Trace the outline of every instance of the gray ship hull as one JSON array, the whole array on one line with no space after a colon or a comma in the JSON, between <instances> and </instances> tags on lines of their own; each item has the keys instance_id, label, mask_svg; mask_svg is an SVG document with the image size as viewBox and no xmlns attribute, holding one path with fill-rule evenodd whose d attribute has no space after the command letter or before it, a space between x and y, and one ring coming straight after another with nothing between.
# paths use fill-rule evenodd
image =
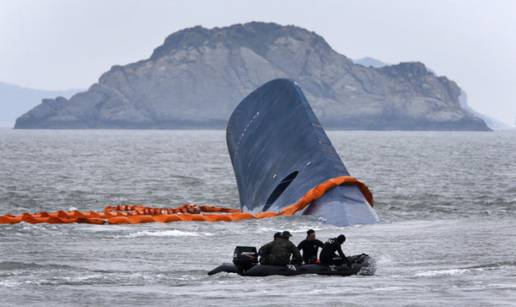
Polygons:
<instances>
[{"instance_id":1,"label":"gray ship hull","mask_svg":"<svg viewBox=\"0 0 516 307\"><path fill-rule=\"evenodd\" d=\"M254 91L239 104L231 116L227 128L227 143L237 182L242 212L277 211L297 201L310 189L331 178L350 175L320 124L299 86L293 81L285 79L277 79L269 82ZM356 224L369 224L379 222L376 213L356 186L344 185L332 189L321 198L311 204L300 213L318 216L329 223L342 226Z\"/></svg>"}]
</instances>

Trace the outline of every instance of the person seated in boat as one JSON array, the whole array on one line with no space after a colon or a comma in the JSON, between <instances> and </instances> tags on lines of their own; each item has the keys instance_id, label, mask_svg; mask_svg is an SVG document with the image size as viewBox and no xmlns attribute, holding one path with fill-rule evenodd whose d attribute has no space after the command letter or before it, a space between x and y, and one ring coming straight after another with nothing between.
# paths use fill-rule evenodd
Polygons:
<instances>
[{"instance_id":1,"label":"person seated in boat","mask_svg":"<svg viewBox=\"0 0 516 307\"><path fill-rule=\"evenodd\" d=\"M287 231L283 231L280 237L273 240L260 248L260 263L263 265L273 265L284 266L290 264L300 264L302 260L302 256L297 248L289 239L292 235Z\"/></svg>"},{"instance_id":2,"label":"person seated in boat","mask_svg":"<svg viewBox=\"0 0 516 307\"><path fill-rule=\"evenodd\" d=\"M258 253L259 258L260 256L260 264L263 261L269 256L270 252L270 247L274 241L275 241L281 238L281 232L276 232L273 237L273 241L270 242L266 244L259 248Z\"/></svg>"},{"instance_id":3,"label":"person seated in boat","mask_svg":"<svg viewBox=\"0 0 516 307\"><path fill-rule=\"evenodd\" d=\"M318 256L318 249L323 247L324 244L316 238L316 232L312 229L307 230L307 235L306 239L300 242L297 247L302 253L304 264L313 264L318 263L317 254Z\"/></svg>"},{"instance_id":4,"label":"person seated in boat","mask_svg":"<svg viewBox=\"0 0 516 307\"><path fill-rule=\"evenodd\" d=\"M325 242L320 254L320 264L328 266L331 265L340 265L345 264L349 267L352 267L349 261L343 252L341 246L346 240L346 236L342 234L335 238L331 238Z\"/></svg>"}]
</instances>

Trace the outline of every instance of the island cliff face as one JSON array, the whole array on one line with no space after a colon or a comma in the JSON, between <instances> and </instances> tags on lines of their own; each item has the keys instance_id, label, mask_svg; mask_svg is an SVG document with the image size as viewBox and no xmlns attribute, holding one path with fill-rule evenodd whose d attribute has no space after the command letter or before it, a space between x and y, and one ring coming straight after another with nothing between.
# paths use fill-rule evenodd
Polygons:
<instances>
[{"instance_id":1,"label":"island cliff face","mask_svg":"<svg viewBox=\"0 0 516 307\"><path fill-rule=\"evenodd\" d=\"M252 22L221 28L206 29L200 26L179 31L167 37L163 45L156 48L149 59L122 66L114 66L86 91L67 99L61 97L43 100L40 104L16 120L16 128L223 128L236 105L248 94L267 81L277 78L289 78L298 82L323 125L328 128L382 130L396 129L407 130L489 130L484 122L459 104L461 90L456 83L444 77L437 76L419 62L403 63L378 68L362 66L333 50L320 35L295 26L285 26L269 23Z\"/></svg>"}]
</instances>

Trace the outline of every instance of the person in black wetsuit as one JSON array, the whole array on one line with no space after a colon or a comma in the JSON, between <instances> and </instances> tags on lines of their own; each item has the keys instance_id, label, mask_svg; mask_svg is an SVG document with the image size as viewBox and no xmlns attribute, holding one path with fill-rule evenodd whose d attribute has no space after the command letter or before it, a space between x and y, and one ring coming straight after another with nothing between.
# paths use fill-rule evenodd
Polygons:
<instances>
[{"instance_id":1,"label":"person in black wetsuit","mask_svg":"<svg viewBox=\"0 0 516 307\"><path fill-rule=\"evenodd\" d=\"M323 265L340 265L345 264L349 267L352 267L349 261L343 252L341 246L345 242L346 238L345 235L342 234L337 237L329 239L327 242L325 242L320 254L320 263Z\"/></svg>"},{"instance_id":2,"label":"person in black wetsuit","mask_svg":"<svg viewBox=\"0 0 516 307\"><path fill-rule=\"evenodd\" d=\"M323 243L316 238L315 230L311 229L307 231L307 235L306 239L300 242L297 247L302 252L303 260L305 264L312 264L317 263L317 259L318 249L323 247Z\"/></svg>"}]
</instances>

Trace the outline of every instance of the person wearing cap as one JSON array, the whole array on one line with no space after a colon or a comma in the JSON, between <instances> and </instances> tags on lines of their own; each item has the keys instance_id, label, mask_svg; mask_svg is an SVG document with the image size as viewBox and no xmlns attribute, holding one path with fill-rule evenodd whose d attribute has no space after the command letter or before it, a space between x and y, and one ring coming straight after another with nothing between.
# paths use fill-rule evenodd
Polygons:
<instances>
[{"instance_id":1,"label":"person wearing cap","mask_svg":"<svg viewBox=\"0 0 516 307\"><path fill-rule=\"evenodd\" d=\"M325 242L320 254L320 263L323 265L341 265L345 263L348 267L352 267L349 261L343 252L341 246L346 240L346 236L342 234L335 238L332 238Z\"/></svg>"},{"instance_id":2,"label":"person wearing cap","mask_svg":"<svg viewBox=\"0 0 516 307\"><path fill-rule=\"evenodd\" d=\"M310 229L307 231L307 235L306 239L300 242L297 247L302 252L303 260L305 264L312 264L317 263L317 259L318 249L323 247L322 241L316 239L316 235L314 229Z\"/></svg>"},{"instance_id":3,"label":"person wearing cap","mask_svg":"<svg viewBox=\"0 0 516 307\"><path fill-rule=\"evenodd\" d=\"M271 247L274 242L275 241L281 238L281 232L276 232L273 237L273 241L270 242L266 244L259 248L258 253L258 254L260 258L260 262L261 264L264 260L266 263L266 260L269 256L270 255Z\"/></svg>"},{"instance_id":4,"label":"person wearing cap","mask_svg":"<svg viewBox=\"0 0 516 307\"><path fill-rule=\"evenodd\" d=\"M260 250L264 256L260 257L260 263L264 265L276 265L283 266L287 265L291 263L298 264L302 262L302 257L297 248L289 239L292 235L287 231L283 231L280 237L265 245L260 248Z\"/></svg>"}]
</instances>

